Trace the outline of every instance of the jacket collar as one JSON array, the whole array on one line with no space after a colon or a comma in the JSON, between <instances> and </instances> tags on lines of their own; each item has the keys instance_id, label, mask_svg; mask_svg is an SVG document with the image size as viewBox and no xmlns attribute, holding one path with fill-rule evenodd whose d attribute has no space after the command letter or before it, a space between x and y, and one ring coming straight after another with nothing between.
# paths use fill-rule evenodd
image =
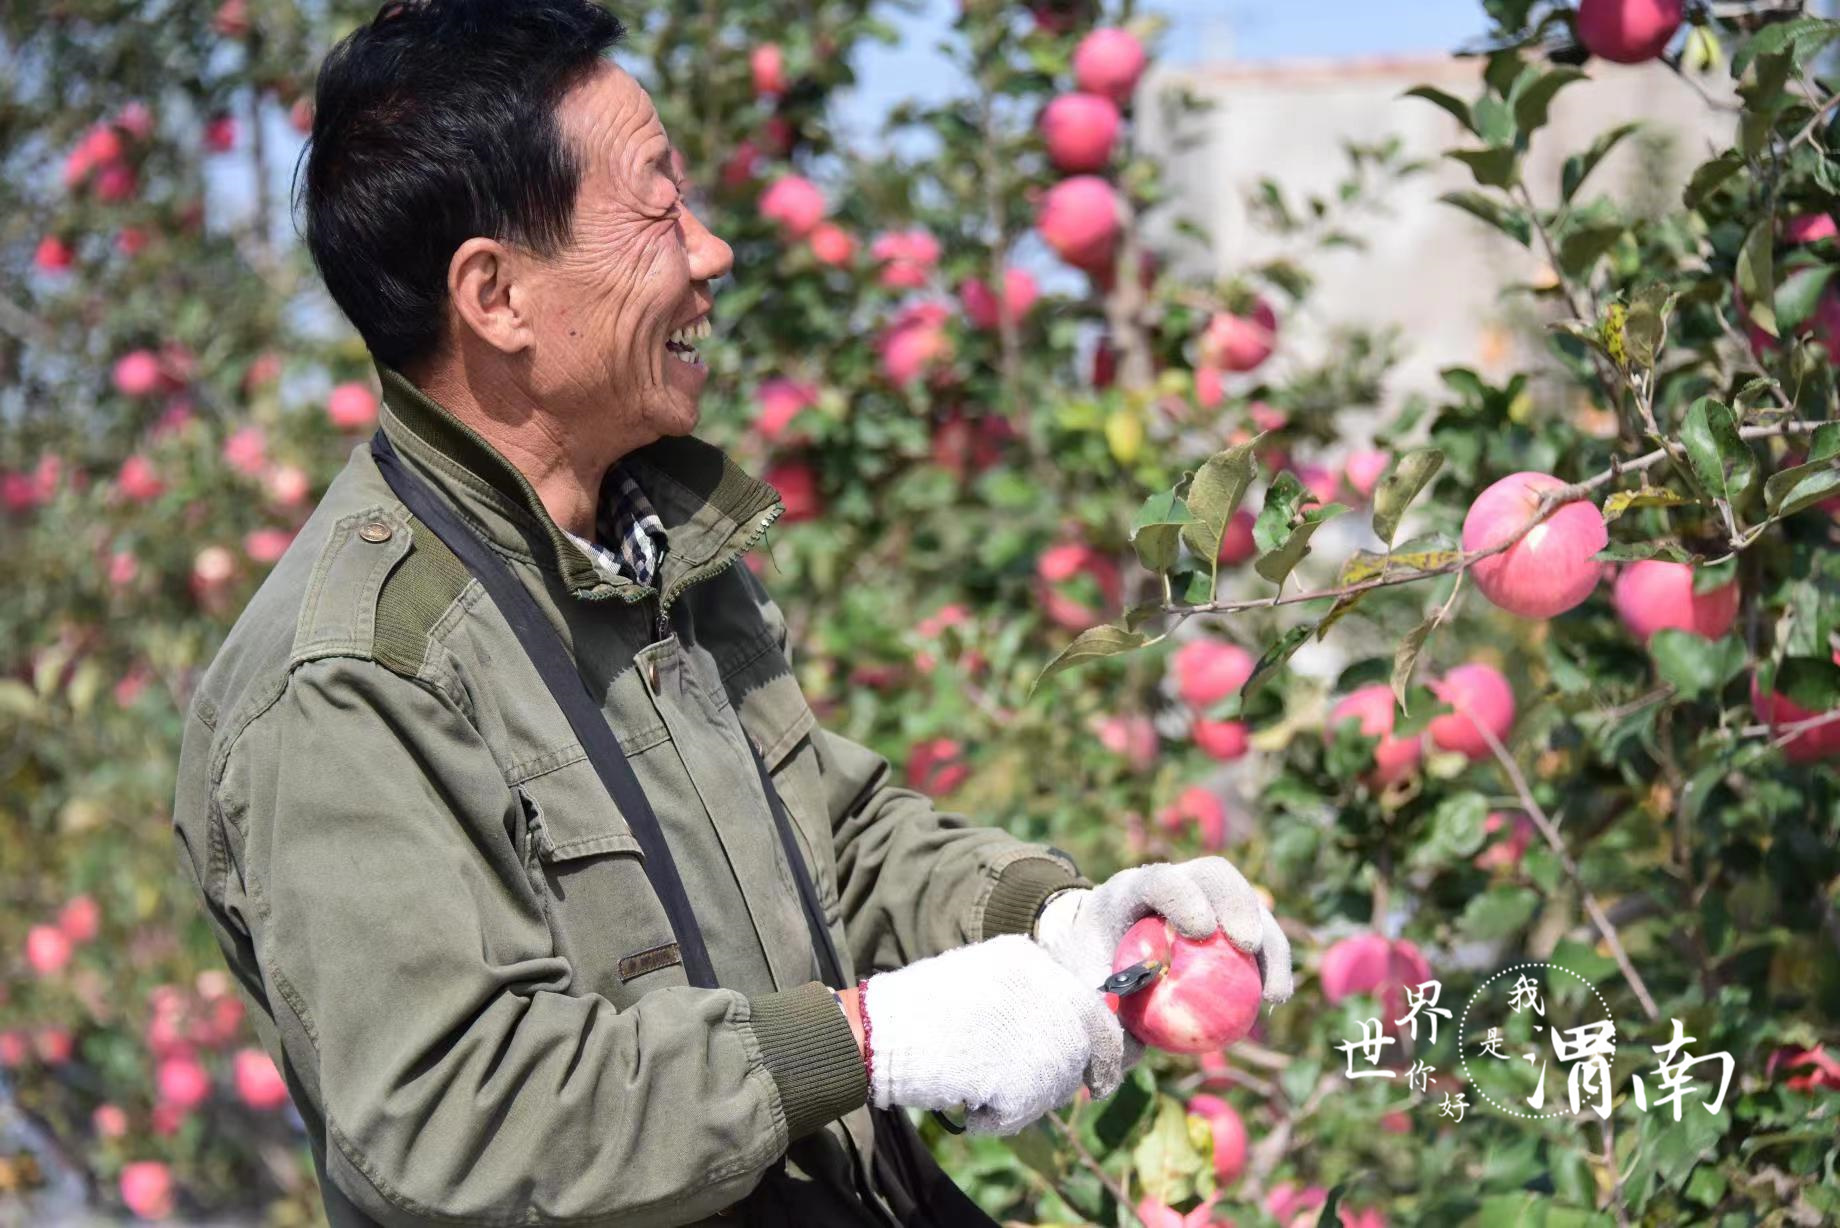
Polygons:
<instances>
[{"instance_id":1,"label":"jacket collar","mask_svg":"<svg viewBox=\"0 0 1840 1228\"><path fill-rule=\"evenodd\" d=\"M524 474L482 437L393 368L376 363L383 394L379 424L398 451L415 463L481 534L504 551L557 574L573 595L585 599L619 598L631 603L660 592L665 606L686 586L726 568L751 547L785 508L776 489L741 470L722 450L692 436L668 437L630 453L621 461L648 496L665 528L667 548L654 588L628 579L604 580L587 555L553 520Z\"/></svg>"}]
</instances>

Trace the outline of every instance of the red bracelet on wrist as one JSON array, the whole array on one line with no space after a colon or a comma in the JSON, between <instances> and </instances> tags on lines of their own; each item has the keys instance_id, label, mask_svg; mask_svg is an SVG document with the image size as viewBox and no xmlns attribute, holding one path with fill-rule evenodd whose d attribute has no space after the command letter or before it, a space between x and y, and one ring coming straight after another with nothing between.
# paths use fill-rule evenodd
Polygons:
<instances>
[{"instance_id":1,"label":"red bracelet on wrist","mask_svg":"<svg viewBox=\"0 0 1840 1228\"><path fill-rule=\"evenodd\" d=\"M863 1050L865 1074L872 1088L873 1080L872 1024L866 1001L867 977L859 980L857 988L858 996L858 1008L863 1030Z\"/></svg>"}]
</instances>

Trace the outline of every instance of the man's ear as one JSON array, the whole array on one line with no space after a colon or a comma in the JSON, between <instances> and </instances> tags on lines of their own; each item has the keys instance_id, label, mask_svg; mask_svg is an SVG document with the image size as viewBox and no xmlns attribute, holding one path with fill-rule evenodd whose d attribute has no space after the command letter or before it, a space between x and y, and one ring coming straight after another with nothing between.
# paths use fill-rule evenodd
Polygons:
<instances>
[{"instance_id":1,"label":"man's ear","mask_svg":"<svg viewBox=\"0 0 1840 1228\"><path fill-rule=\"evenodd\" d=\"M519 285L519 277L529 271L517 254L497 240L474 236L457 248L450 262L447 282L451 303L460 327L471 331L485 343L507 354L522 351L535 341L528 313L530 298L527 287Z\"/></svg>"}]
</instances>

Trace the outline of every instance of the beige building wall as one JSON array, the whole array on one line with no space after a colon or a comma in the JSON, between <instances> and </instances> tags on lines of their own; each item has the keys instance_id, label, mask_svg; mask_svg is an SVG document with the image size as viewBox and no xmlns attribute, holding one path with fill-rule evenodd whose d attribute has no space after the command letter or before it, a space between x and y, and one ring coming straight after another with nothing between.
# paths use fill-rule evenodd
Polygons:
<instances>
[{"instance_id":1,"label":"beige building wall","mask_svg":"<svg viewBox=\"0 0 1840 1228\"><path fill-rule=\"evenodd\" d=\"M1386 397L1393 405L1410 390L1436 388L1438 368L1461 363L1498 376L1512 369L1525 336L1512 328L1501 288L1536 276L1544 262L1437 197L1446 191L1475 187L1466 166L1438 156L1446 148L1478 144L1453 118L1429 102L1400 96L1415 84L1430 84L1469 101L1479 93L1481 60L1437 57L1278 64L1230 64L1161 72L1139 99L1140 142L1163 159L1178 211L1203 224L1213 237L1212 250L1194 254L1221 274L1273 254L1278 245L1252 225L1245 202L1262 177L1272 177L1298 202L1308 191L1330 195L1347 168L1342 142L1376 143L1396 133L1410 156L1433 161L1432 170L1402 183L1387 199L1387 213L1356 221L1370 248L1325 252L1310 261L1320 285L1301 317L1286 320L1283 356L1319 355L1325 328L1338 323L1397 324L1409 348ZM1674 203L1693 166L1728 143L1732 115L1715 109L1689 84L1665 68L1591 64L1591 78L1559 93L1549 125L1534 138L1524 176L1538 203L1556 203L1562 160L1617 123L1640 119L1651 137L1672 141L1657 182L1654 156L1644 159L1638 138L1631 137L1595 172L1579 199L1604 191L1628 201L1659 192ZM1156 91L1174 88L1212 102L1212 111L1186 120L1194 144L1178 148L1179 130L1157 122ZM1722 70L1704 88L1725 87Z\"/></svg>"}]
</instances>

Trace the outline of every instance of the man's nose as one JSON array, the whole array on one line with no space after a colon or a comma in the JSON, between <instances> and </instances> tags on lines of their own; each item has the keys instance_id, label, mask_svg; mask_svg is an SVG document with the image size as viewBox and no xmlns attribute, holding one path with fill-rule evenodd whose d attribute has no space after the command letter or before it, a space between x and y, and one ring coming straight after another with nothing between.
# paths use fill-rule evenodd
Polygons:
<instances>
[{"instance_id":1,"label":"man's nose","mask_svg":"<svg viewBox=\"0 0 1840 1228\"><path fill-rule=\"evenodd\" d=\"M694 211L686 208L683 222L688 251L690 273L692 280L705 281L713 280L728 273L732 267L732 250L728 244L709 230Z\"/></svg>"}]
</instances>

